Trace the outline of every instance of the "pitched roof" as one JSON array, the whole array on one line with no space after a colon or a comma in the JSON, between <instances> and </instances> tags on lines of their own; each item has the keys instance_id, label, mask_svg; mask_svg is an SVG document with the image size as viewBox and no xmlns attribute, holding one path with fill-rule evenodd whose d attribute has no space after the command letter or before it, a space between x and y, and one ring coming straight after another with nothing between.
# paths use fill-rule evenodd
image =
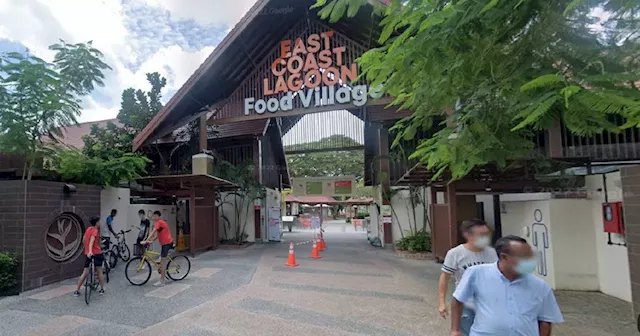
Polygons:
<instances>
[{"instance_id":1,"label":"pitched roof","mask_svg":"<svg viewBox=\"0 0 640 336\"><path fill-rule=\"evenodd\" d=\"M133 144L136 149L167 134L221 105L231 94L255 69L255 61L263 59L298 22L316 16L319 9L310 9L316 0L258 0L254 5L227 35L211 54L145 128L136 137ZM347 33L351 39L365 45L376 42L378 33L376 21L372 15L372 6L361 9L355 17L346 17L335 23L325 23L329 28ZM284 8L288 9L272 15L265 15L265 13Z\"/></svg>"},{"instance_id":2,"label":"pitched roof","mask_svg":"<svg viewBox=\"0 0 640 336\"><path fill-rule=\"evenodd\" d=\"M121 126L120 122L116 119L109 119L105 120L96 121L81 123L76 125L68 126L62 131L63 137L59 139L62 144L79 149L81 149L84 147L84 143L82 137L89 134L93 125L97 125L100 127L106 127L109 122L113 123L117 126Z\"/></svg>"}]
</instances>

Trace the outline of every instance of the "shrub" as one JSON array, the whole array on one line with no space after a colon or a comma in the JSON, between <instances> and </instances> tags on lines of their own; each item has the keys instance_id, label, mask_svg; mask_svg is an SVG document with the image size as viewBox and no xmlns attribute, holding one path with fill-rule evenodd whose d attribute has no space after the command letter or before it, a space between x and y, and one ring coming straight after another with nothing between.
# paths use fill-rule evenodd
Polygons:
<instances>
[{"instance_id":1,"label":"shrub","mask_svg":"<svg viewBox=\"0 0 640 336\"><path fill-rule=\"evenodd\" d=\"M17 257L15 254L6 252L0 252L0 296L14 295L18 294L19 290L18 285L19 285L18 276L19 262Z\"/></svg>"},{"instance_id":2,"label":"shrub","mask_svg":"<svg viewBox=\"0 0 640 336\"><path fill-rule=\"evenodd\" d=\"M396 241L395 245L396 249L401 250L412 252L431 252L431 237L429 232L422 231L413 235L404 237L403 239Z\"/></svg>"},{"instance_id":3,"label":"shrub","mask_svg":"<svg viewBox=\"0 0 640 336\"><path fill-rule=\"evenodd\" d=\"M351 218L347 217L346 219L346 223L348 224L351 223Z\"/></svg>"}]
</instances>

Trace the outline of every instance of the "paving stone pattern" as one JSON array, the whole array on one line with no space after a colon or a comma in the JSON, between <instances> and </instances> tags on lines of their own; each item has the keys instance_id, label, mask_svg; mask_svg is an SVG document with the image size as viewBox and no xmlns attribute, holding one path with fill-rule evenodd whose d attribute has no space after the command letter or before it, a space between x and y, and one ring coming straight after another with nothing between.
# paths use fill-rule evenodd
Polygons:
<instances>
[{"instance_id":1,"label":"paving stone pattern","mask_svg":"<svg viewBox=\"0 0 640 336\"><path fill-rule=\"evenodd\" d=\"M311 239L311 231L286 232L282 243L255 245L240 252L219 250L202 254L192 260L192 273L182 282L169 282L165 288L152 287L159 277L155 272L147 284L139 287L129 285L123 274L124 264L118 265L107 287L105 296L94 295L88 307L83 299L71 296L74 279L51 285L14 298L0 299L0 336L29 335L49 336L70 335L148 335L152 336L285 335L297 336L302 335L416 335L449 336L449 321L438 317L436 292L439 266L432 261L401 259L391 252L372 247L367 243L365 235L333 228L325 236L328 247L319 260L309 259L311 245L300 245L296 250L299 268L284 268L290 240L296 242ZM554 336L629 336L638 334L632 321L630 304L596 293L558 292L557 297L568 323L554 327Z\"/></svg>"}]
</instances>

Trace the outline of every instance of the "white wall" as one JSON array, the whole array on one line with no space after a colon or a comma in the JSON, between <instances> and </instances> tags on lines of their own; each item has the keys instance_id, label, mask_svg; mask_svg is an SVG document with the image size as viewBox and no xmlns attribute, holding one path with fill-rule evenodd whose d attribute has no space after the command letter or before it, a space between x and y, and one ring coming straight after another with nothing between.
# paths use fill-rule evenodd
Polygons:
<instances>
[{"instance_id":1,"label":"white wall","mask_svg":"<svg viewBox=\"0 0 640 336\"><path fill-rule=\"evenodd\" d=\"M268 231L269 229L268 221L269 219L269 209L272 207L281 207L281 195L280 191L274 189L266 188L266 192L265 199L261 203L265 205L261 209L261 218L262 216L261 225L261 236L263 241L268 241L270 236ZM281 226L280 228L273 228L276 230L281 230Z\"/></svg>"},{"instance_id":2,"label":"white wall","mask_svg":"<svg viewBox=\"0 0 640 336\"><path fill-rule=\"evenodd\" d=\"M597 249L593 245L595 238L595 232L590 225L593 221L592 216L592 202L586 199L556 199L549 201L551 208L550 218L551 222L553 254L553 260L555 271L555 289L595 291L599 290L598 277Z\"/></svg>"},{"instance_id":3,"label":"white wall","mask_svg":"<svg viewBox=\"0 0 640 336\"><path fill-rule=\"evenodd\" d=\"M586 176L588 199L552 199L549 193L508 195L501 196L501 201L506 212L501 214L503 235L513 234L523 236L531 243L534 234L542 232L543 226L533 227L535 209L541 210L543 223L549 232L550 242L547 252L548 262L547 276L538 275L544 278L554 289L587 290L595 290L631 302L631 289L627 251L627 247L608 244L607 234L603 232L602 207L604 200L604 190L601 175ZM610 202L622 201L622 192L619 172L607 174L607 191ZM612 240L615 244L624 242L624 236L613 235ZM529 225L529 236L525 237L522 229Z\"/></svg>"},{"instance_id":4,"label":"white wall","mask_svg":"<svg viewBox=\"0 0 640 336\"><path fill-rule=\"evenodd\" d=\"M393 240L396 241L401 238L401 227L405 236L410 235L411 228L417 225L417 229L421 230L423 226L423 222L425 211L425 204L418 204L415 208L415 220L414 218L414 214L409 196L409 190L399 190L391 200L391 205L394 212L392 215L392 228ZM427 209L429 209L428 204L430 196L430 191L426 188L421 188L420 195L421 199L426 196L427 200ZM427 221L426 227L427 231L431 230ZM429 216L427 211L427 217Z\"/></svg>"},{"instance_id":5,"label":"white wall","mask_svg":"<svg viewBox=\"0 0 640 336\"><path fill-rule=\"evenodd\" d=\"M128 244L133 254L133 245L135 244L140 220L137 212L142 208L147 213L155 211L161 211L162 217L168 224L171 230L173 237L177 240L176 224L175 207L168 205L158 205L146 204L130 205L130 190L126 188L108 188L101 191L101 210L100 217L104 224L105 219L110 213L113 208L119 211L113 222L113 229L117 232L124 230L133 229L125 237ZM156 242L155 250L159 250L159 244Z\"/></svg>"},{"instance_id":6,"label":"white wall","mask_svg":"<svg viewBox=\"0 0 640 336\"><path fill-rule=\"evenodd\" d=\"M588 194L591 201L592 223L595 235L595 244L597 256L599 287L601 292L621 299L626 301L631 302L631 287L629 269L629 262L626 246L608 245L608 238L607 234L603 232L602 209L602 204L605 200L604 195L603 180L601 175L595 175L586 177ZM619 172L606 174L608 202L614 202L623 201L622 196L622 191ZM624 242L624 237L613 234L612 242L616 243L620 243ZM597 189L603 189L599 193Z\"/></svg>"},{"instance_id":7,"label":"white wall","mask_svg":"<svg viewBox=\"0 0 640 336\"><path fill-rule=\"evenodd\" d=\"M250 202L247 200L241 200L241 198L233 194L227 193L221 193L221 198L225 203L219 209L219 236L222 239L233 239L235 236L236 228L246 224L245 228L245 232L248 236L246 240L249 242L255 242L254 207L254 202ZM240 221L236 221L236 211L234 203L234 199L237 199L238 206L242 206L240 213ZM224 214L230 223L222 218ZM222 226L228 226L225 228Z\"/></svg>"},{"instance_id":8,"label":"white wall","mask_svg":"<svg viewBox=\"0 0 640 336\"><path fill-rule=\"evenodd\" d=\"M502 230L503 236L510 235L516 235L527 239L530 244L535 245L534 236L537 236L537 245L536 252L539 259L538 266L535 274L545 280L552 288L556 288L555 269L553 260L554 250L551 219L550 200L543 201L517 202L506 202L504 207L506 211L501 214ZM549 238L548 241L548 248L544 249L543 233L548 233Z\"/></svg>"},{"instance_id":9,"label":"white wall","mask_svg":"<svg viewBox=\"0 0 640 336\"><path fill-rule=\"evenodd\" d=\"M178 235L177 228L177 215L175 206L169 205L145 204L132 204L128 206L126 227L132 229L126 236L127 245L130 247L132 254L134 245L139 232L140 219L138 213L140 209L144 210L146 214L150 214L156 211L161 211L161 218L166 221L169 227L175 243L177 244ZM152 248L156 251L160 251L160 245L156 239ZM150 230L152 230L154 223L150 218L151 224Z\"/></svg>"}]
</instances>

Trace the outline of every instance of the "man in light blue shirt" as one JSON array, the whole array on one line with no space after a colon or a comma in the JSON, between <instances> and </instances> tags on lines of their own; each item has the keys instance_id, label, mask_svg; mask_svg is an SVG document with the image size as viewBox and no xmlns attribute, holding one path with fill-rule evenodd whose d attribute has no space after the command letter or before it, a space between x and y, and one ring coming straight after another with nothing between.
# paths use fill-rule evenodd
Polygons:
<instances>
[{"instance_id":1,"label":"man in light blue shirt","mask_svg":"<svg viewBox=\"0 0 640 336\"><path fill-rule=\"evenodd\" d=\"M525 239L515 236L501 237L496 243L495 248L500 260L496 263L475 266L467 270L454 292L451 306L452 325L451 336L460 336L460 326L463 304L469 300L473 299L475 304L475 319L471 329L470 336L551 336L551 324L564 322L552 289L545 281L531 274L536 267L537 262L534 257L532 248Z\"/></svg>"}]
</instances>

